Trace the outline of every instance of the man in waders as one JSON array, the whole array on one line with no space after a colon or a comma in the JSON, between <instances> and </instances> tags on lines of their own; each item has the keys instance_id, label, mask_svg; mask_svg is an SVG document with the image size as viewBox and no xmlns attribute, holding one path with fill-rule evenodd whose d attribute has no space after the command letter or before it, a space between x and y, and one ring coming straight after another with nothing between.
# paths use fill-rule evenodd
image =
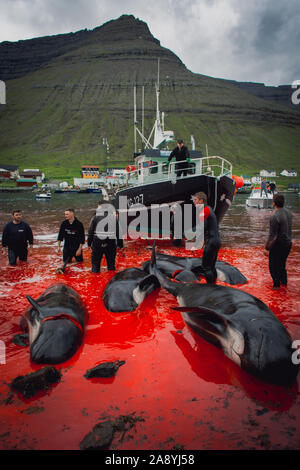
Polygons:
<instances>
[{"instance_id":1,"label":"man in waders","mask_svg":"<svg viewBox=\"0 0 300 470\"><path fill-rule=\"evenodd\" d=\"M117 251L117 247L122 248L123 246L123 240L119 236L120 231L116 211L114 207L106 201L99 201L95 216L92 219L88 231L88 246L92 252L91 258L92 264L92 273L100 273L100 266L103 255L106 257L108 271L109 270L115 271L115 260Z\"/></svg>"},{"instance_id":2,"label":"man in waders","mask_svg":"<svg viewBox=\"0 0 300 470\"><path fill-rule=\"evenodd\" d=\"M3 230L2 239L2 253L5 254L7 248L9 264L12 266L16 266L17 262L17 257L21 261L27 262L28 252L28 242L30 250L29 253L31 254L32 250L33 240L33 236L31 228L26 222L22 221L22 214L21 210L14 210L12 214L12 221L7 224L6 225Z\"/></svg>"},{"instance_id":3,"label":"man in waders","mask_svg":"<svg viewBox=\"0 0 300 470\"><path fill-rule=\"evenodd\" d=\"M199 192L194 194L192 198L195 206L199 205L203 205L203 208L200 214L200 222L204 220L204 248L202 262L202 266L205 278L208 284L215 284L216 282L217 274L215 266L217 259L219 249L221 245L219 233L217 220L214 212L212 208L207 205L207 195L203 192Z\"/></svg>"},{"instance_id":4,"label":"man in waders","mask_svg":"<svg viewBox=\"0 0 300 470\"><path fill-rule=\"evenodd\" d=\"M269 257L269 269L273 282L273 288L276 289L281 286L287 286L287 279L286 262L292 247L292 213L284 207L284 195L276 193L273 197L273 206L274 210L270 218L270 223L269 236L265 246L265 255Z\"/></svg>"},{"instance_id":5,"label":"man in waders","mask_svg":"<svg viewBox=\"0 0 300 470\"><path fill-rule=\"evenodd\" d=\"M65 212L65 220L61 224L59 231L58 238L58 254L61 250L61 242L64 241L63 254L63 262L71 262L74 256L77 262L83 262L82 248L85 242L85 236L84 227L82 223L75 216L74 209L67 209Z\"/></svg>"}]
</instances>

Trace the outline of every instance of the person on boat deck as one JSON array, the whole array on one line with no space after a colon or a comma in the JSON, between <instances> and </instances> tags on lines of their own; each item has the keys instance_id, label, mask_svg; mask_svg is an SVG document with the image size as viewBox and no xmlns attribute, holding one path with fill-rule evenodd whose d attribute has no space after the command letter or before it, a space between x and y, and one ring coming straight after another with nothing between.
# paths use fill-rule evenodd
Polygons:
<instances>
[{"instance_id":1,"label":"person on boat deck","mask_svg":"<svg viewBox=\"0 0 300 470\"><path fill-rule=\"evenodd\" d=\"M121 237L117 214L115 208L105 200L99 201L96 213L91 220L88 232L88 246L92 252L91 256L92 268L93 273L100 273L100 266L103 255L105 255L108 270L115 271L115 260L117 251L117 247L122 248L123 246L123 241Z\"/></svg>"},{"instance_id":2,"label":"person on boat deck","mask_svg":"<svg viewBox=\"0 0 300 470\"><path fill-rule=\"evenodd\" d=\"M14 210L12 214L12 221L5 225L2 235L2 253L6 255L6 246L8 249L8 258L10 266L15 266L17 262L17 257L21 261L27 262L28 252L28 241L29 243L29 254L32 254L33 236L32 231L30 226L26 222L22 221L22 214L21 210Z\"/></svg>"},{"instance_id":3,"label":"person on boat deck","mask_svg":"<svg viewBox=\"0 0 300 470\"><path fill-rule=\"evenodd\" d=\"M188 170L190 159L188 148L183 144L183 140L179 139L177 142L177 145L173 150L168 158L168 160L167 164L168 166L173 157L175 157L177 163L176 163L175 167L176 175L177 177L181 177L181 175L186 176Z\"/></svg>"},{"instance_id":4,"label":"person on boat deck","mask_svg":"<svg viewBox=\"0 0 300 470\"><path fill-rule=\"evenodd\" d=\"M204 248L202 262L202 266L205 278L208 284L215 284L217 277L217 272L215 266L217 260L218 252L220 248L221 244L219 233L218 224L215 213L211 207L207 205L207 195L203 192L199 192L194 194L192 198L195 206L199 205L203 205L203 209L200 214L200 220L204 220Z\"/></svg>"},{"instance_id":5,"label":"person on boat deck","mask_svg":"<svg viewBox=\"0 0 300 470\"><path fill-rule=\"evenodd\" d=\"M261 182L260 197L262 197L263 191L266 195L267 198L268 196L267 187L267 183L264 177L263 180Z\"/></svg>"},{"instance_id":6,"label":"person on boat deck","mask_svg":"<svg viewBox=\"0 0 300 470\"><path fill-rule=\"evenodd\" d=\"M287 285L287 279L286 262L292 247L292 213L284 207L284 195L276 193L273 197L273 206L274 210L270 218L270 225L269 236L265 246L264 254L269 257L269 269L273 282L273 288L279 288L280 285L285 286Z\"/></svg>"},{"instance_id":7,"label":"person on boat deck","mask_svg":"<svg viewBox=\"0 0 300 470\"><path fill-rule=\"evenodd\" d=\"M274 196L276 188L276 186L275 181L274 183L273 181L269 183L268 188L272 194Z\"/></svg>"},{"instance_id":8,"label":"person on boat deck","mask_svg":"<svg viewBox=\"0 0 300 470\"><path fill-rule=\"evenodd\" d=\"M61 223L58 236L58 253L62 252L61 251L61 242L64 241L63 254L63 262L71 262L74 256L77 262L83 262L82 248L85 242L85 236L84 227L82 223L75 216L74 209L67 209L64 214L66 219Z\"/></svg>"}]
</instances>

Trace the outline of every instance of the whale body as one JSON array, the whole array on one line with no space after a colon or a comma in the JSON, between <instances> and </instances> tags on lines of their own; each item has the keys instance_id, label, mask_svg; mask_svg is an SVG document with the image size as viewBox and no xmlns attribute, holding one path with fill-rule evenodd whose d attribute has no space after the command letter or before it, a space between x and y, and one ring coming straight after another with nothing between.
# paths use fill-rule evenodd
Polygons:
<instances>
[{"instance_id":1,"label":"whale body","mask_svg":"<svg viewBox=\"0 0 300 470\"><path fill-rule=\"evenodd\" d=\"M177 271L176 279L187 282L197 281L197 275L203 275L204 273L202 267L202 258L196 257L179 257L156 252L156 260L157 268L164 274L170 278ZM239 270L239 269L224 261L217 260L216 265L217 275L217 279L232 285L243 284L247 283L247 279ZM145 262L142 266L145 271L149 272L150 260ZM179 270L184 270L185 273L179 277ZM191 273L188 275L188 270Z\"/></svg>"},{"instance_id":2,"label":"whale body","mask_svg":"<svg viewBox=\"0 0 300 470\"><path fill-rule=\"evenodd\" d=\"M139 268L128 268L117 273L108 283L103 293L102 298L105 306L108 311L113 312L133 311L142 303L146 296L150 294L155 289L160 286L156 276L150 274Z\"/></svg>"},{"instance_id":3,"label":"whale body","mask_svg":"<svg viewBox=\"0 0 300 470\"><path fill-rule=\"evenodd\" d=\"M67 285L62 283L58 283L51 286L47 289L35 300L31 296L26 296L31 306L25 313L21 322L22 327L29 330L30 353L32 361L38 363L54 364L63 362L72 357L81 343L84 335L84 329L87 318L87 313L79 295L74 289Z\"/></svg>"},{"instance_id":4,"label":"whale body","mask_svg":"<svg viewBox=\"0 0 300 470\"><path fill-rule=\"evenodd\" d=\"M300 366L292 363L292 339L284 326L267 306L259 299L241 290L227 286L176 282L172 281L160 272L156 264L155 249L154 245L150 270L158 279L162 287L176 297L179 306L174 309L180 311L186 324L201 337L222 350L224 354L244 370L267 382L282 385L290 384L295 380Z\"/></svg>"}]
</instances>

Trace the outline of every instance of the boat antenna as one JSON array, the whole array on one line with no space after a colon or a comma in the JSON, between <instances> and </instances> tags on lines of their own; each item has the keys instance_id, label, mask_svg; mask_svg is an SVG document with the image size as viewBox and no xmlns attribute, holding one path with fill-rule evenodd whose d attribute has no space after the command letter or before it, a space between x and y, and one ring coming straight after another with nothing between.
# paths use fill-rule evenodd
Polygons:
<instances>
[{"instance_id":1,"label":"boat antenna","mask_svg":"<svg viewBox=\"0 0 300 470\"><path fill-rule=\"evenodd\" d=\"M206 143L206 148L207 162L207 166L208 164L207 169L208 171L212 171L211 170L209 163L208 149L208 145Z\"/></svg>"},{"instance_id":2,"label":"boat antenna","mask_svg":"<svg viewBox=\"0 0 300 470\"><path fill-rule=\"evenodd\" d=\"M146 87L142 86L142 133L144 136L144 88ZM145 142L142 142L142 146L144 143Z\"/></svg>"},{"instance_id":3,"label":"boat antenna","mask_svg":"<svg viewBox=\"0 0 300 470\"><path fill-rule=\"evenodd\" d=\"M137 153L137 147L136 130L137 123L136 110L136 84L134 87L134 152Z\"/></svg>"},{"instance_id":4,"label":"boat antenna","mask_svg":"<svg viewBox=\"0 0 300 470\"><path fill-rule=\"evenodd\" d=\"M159 104L159 100L160 88L159 83L160 63L160 59L158 59L158 71L157 75L156 92L156 114L157 124L159 127L160 123L160 117Z\"/></svg>"}]
</instances>

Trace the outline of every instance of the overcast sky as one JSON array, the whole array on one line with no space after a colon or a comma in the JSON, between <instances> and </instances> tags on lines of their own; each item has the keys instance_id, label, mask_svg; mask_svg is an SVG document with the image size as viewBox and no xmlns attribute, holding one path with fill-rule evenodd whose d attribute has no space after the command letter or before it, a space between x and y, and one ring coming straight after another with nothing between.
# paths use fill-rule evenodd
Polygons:
<instances>
[{"instance_id":1,"label":"overcast sky","mask_svg":"<svg viewBox=\"0 0 300 470\"><path fill-rule=\"evenodd\" d=\"M160 40L161 45L176 53L190 71L215 77L244 81L262 82L268 85L290 84L295 80L300 80L299 46L300 42L300 0L74 0L0 0L0 42L9 41L77 31L81 29L92 29L112 19L116 19L123 14L131 14L147 23L153 36Z\"/></svg>"}]
</instances>

